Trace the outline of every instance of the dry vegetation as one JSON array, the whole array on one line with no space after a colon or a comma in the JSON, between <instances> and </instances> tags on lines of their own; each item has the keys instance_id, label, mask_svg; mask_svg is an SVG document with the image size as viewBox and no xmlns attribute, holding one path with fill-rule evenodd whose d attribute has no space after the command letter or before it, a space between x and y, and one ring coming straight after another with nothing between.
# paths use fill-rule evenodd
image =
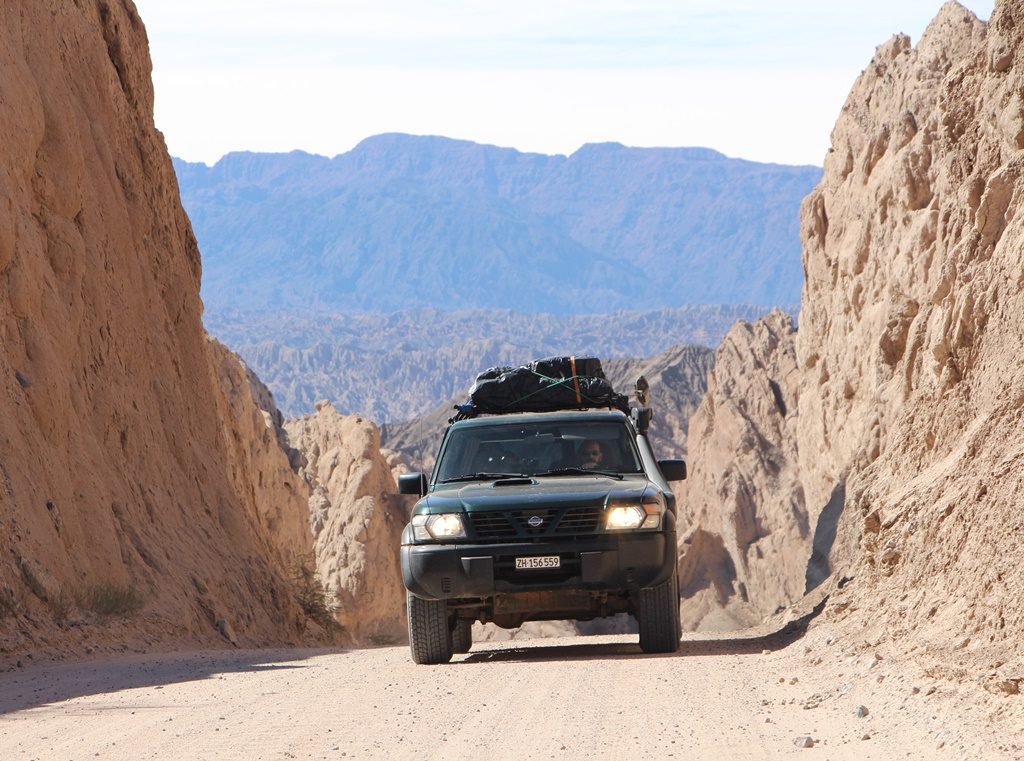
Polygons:
<instances>
[{"instance_id":1,"label":"dry vegetation","mask_svg":"<svg viewBox=\"0 0 1024 761\"><path fill-rule=\"evenodd\" d=\"M304 614L328 631L341 631L342 627L335 617L339 607L337 596L327 589L315 569L315 560L311 557L296 563L292 570L292 580L296 599Z\"/></svg>"},{"instance_id":2,"label":"dry vegetation","mask_svg":"<svg viewBox=\"0 0 1024 761\"><path fill-rule=\"evenodd\" d=\"M144 595L132 585L121 585L113 583L101 583L88 588L79 596L78 603L81 608L106 617L128 616L142 609L145 599Z\"/></svg>"}]
</instances>

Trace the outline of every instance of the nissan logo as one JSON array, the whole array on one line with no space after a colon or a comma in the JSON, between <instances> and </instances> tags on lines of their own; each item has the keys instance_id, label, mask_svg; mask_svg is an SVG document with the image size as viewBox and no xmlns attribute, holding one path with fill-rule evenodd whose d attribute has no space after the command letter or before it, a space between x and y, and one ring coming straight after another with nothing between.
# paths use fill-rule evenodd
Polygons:
<instances>
[{"instance_id":1,"label":"nissan logo","mask_svg":"<svg viewBox=\"0 0 1024 761\"><path fill-rule=\"evenodd\" d=\"M543 517L536 515L534 515L529 518L527 522L531 528L535 528L540 527L543 522Z\"/></svg>"}]
</instances>

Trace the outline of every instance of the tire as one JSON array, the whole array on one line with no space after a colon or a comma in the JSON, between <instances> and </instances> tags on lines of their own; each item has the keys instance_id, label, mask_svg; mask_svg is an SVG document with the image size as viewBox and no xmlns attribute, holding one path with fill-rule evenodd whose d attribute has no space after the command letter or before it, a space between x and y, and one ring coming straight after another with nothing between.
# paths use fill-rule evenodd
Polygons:
<instances>
[{"instance_id":1,"label":"tire","mask_svg":"<svg viewBox=\"0 0 1024 761\"><path fill-rule=\"evenodd\" d=\"M456 621L451 633L452 641L452 652L458 654L464 654L470 651L472 644L472 621L468 619L456 619Z\"/></svg>"},{"instance_id":2,"label":"tire","mask_svg":"<svg viewBox=\"0 0 1024 761\"><path fill-rule=\"evenodd\" d=\"M439 664L449 662L452 656L452 637L448 622L446 603L442 600L424 600L407 592L408 625L410 648L413 661L418 664Z\"/></svg>"},{"instance_id":3,"label":"tire","mask_svg":"<svg viewBox=\"0 0 1024 761\"><path fill-rule=\"evenodd\" d=\"M637 615L639 626L639 643L642 650L647 653L673 653L678 650L680 639L680 626L678 580L677 571L673 570L671 577L656 587L641 590L639 595Z\"/></svg>"}]
</instances>

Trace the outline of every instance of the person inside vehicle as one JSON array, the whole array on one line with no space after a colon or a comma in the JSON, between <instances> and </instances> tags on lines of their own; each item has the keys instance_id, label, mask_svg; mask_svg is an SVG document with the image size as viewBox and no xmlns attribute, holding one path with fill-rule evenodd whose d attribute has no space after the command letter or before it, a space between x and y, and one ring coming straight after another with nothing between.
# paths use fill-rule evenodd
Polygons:
<instances>
[{"instance_id":1,"label":"person inside vehicle","mask_svg":"<svg viewBox=\"0 0 1024 761\"><path fill-rule=\"evenodd\" d=\"M490 471L497 472L519 472L522 466L521 461L517 454L509 450L505 449L490 458L488 463Z\"/></svg>"},{"instance_id":2,"label":"person inside vehicle","mask_svg":"<svg viewBox=\"0 0 1024 761\"><path fill-rule=\"evenodd\" d=\"M602 467L604 459L604 451L600 442L593 439L588 439L582 443L580 450L581 467L585 469L598 469Z\"/></svg>"}]
</instances>

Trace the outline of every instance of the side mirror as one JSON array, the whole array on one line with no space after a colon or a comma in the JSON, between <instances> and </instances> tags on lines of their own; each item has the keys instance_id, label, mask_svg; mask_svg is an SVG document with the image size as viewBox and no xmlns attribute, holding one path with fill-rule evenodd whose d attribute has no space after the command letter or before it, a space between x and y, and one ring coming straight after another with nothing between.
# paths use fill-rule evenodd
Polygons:
<instances>
[{"instance_id":1,"label":"side mirror","mask_svg":"<svg viewBox=\"0 0 1024 761\"><path fill-rule=\"evenodd\" d=\"M421 472L400 475L398 479L398 485L399 493L419 496L421 497L427 493L427 479L425 474Z\"/></svg>"},{"instance_id":2,"label":"side mirror","mask_svg":"<svg viewBox=\"0 0 1024 761\"><path fill-rule=\"evenodd\" d=\"M671 482L685 480L687 476L686 462L683 460L669 459L671 460L662 460L657 463L666 481Z\"/></svg>"}]
</instances>

